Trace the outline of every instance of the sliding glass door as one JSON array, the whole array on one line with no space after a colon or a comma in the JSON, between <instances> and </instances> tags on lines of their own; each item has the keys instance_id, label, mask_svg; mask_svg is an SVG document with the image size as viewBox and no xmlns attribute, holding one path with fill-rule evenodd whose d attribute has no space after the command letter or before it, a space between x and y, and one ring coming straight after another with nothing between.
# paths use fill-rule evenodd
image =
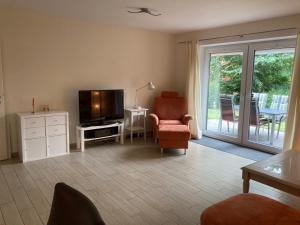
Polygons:
<instances>
[{"instance_id":1,"label":"sliding glass door","mask_svg":"<svg viewBox=\"0 0 300 225\"><path fill-rule=\"evenodd\" d=\"M206 103L205 112L205 133L214 137L220 137L226 140L230 140L234 142L240 142L241 136L241 127L242 121L239 116L243 113L243 107L235 107L242 103L243 106L243 99L244 93L241 93L244 89L247 60L247 46L243 45L238 46L229 46L207 49L206 54L207 76L205 81L207 85L207 91L205 94Z\"/></svg>"},{"instance_id":2,"label":"sliding glass door","mask_svg":"<svg viewBox=\"0 0 300 225\"><path fill-rule=\"evenodd\" d=\"M282 148L285 132L285 125L292 74L295 46L295 40L279 40L281 41L264 42L249 44L207 48L205 52L205 73L203 98L205 103L203 112L204 118L203 122L205 135L271 152L280 152Z\"/></svg>"},{"instance_id":3,"label":"sliding glass door","mask_svg":"<svg viewBox=\"0 0 300 225\"><path fill-rule=\"evenodd\" d=\"M285 133L285 127L292 76L293 65L295 50L295 41L277 41L253 44L249 46L249 61L247 74L248 76L246 88L247 98L247 103L245 106L245 120L243 143L253 147L262 149L278 153L282 150Z\"/></svg>"}]
</instances>

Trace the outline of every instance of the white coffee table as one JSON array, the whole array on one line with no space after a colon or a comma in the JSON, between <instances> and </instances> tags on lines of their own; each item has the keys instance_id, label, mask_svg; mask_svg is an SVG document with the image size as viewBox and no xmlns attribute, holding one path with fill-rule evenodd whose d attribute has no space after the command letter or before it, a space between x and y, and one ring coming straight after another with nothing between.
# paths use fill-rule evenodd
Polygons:
<instances>
[{"instance_id":1,"label":"white coffee table","mask_svg":"<svg viewBox=\"0 0 300 225\"><path fill-rule=\"evenodd\" d=\"M290 150L271 157L265 160L260 161L249 165L242 168L243 188L243 193L249 193L249 188L250 180L254 180L267 185L297 196L300 196L300 152L294 150Z\"/></svg>"}]
</instances>

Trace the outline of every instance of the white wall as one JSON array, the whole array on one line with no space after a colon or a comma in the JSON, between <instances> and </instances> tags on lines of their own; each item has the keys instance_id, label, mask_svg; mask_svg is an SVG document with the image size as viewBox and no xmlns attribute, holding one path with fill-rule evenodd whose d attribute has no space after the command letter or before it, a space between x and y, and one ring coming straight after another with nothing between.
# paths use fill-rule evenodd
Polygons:
<instances>
[{"instance_id":1,"label":"white wall","mask_svg":"<svg viewBox=\"0 0 300 225\"><path fill-rule=\"evenodd\" d=\"M174 36L169 34L145 30L102 25L66 19L59 17L46 16L27 11L6 9L5 11L0 11L0 32L4 77L6 101L6 109L9 120L9 131L12 149L16 153L16 137L15 112L31 111L31 101L34 96L38 106L48 104L51 109L65 110L69 112L70 120L70 142L75 143L75 126L78 122L78 89L107 89L120 88L125 89L125 105L134 105L135 89L149 81L153 81L158 88L153 92L141 91L139 97L140 105L151 107L153 98L162 90L173 88L175 53L175 41Z\"/></svg>"}]
</instances>

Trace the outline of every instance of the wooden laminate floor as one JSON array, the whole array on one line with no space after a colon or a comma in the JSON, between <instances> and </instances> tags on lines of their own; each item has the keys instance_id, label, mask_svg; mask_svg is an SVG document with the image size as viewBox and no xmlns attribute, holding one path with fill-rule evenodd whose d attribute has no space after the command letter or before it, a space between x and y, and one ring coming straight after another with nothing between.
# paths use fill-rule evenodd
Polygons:
<instances>
[{"instance_id":1,"label":"wooden laminate floor","mask_svg":"<svg viewBox=\"0 0 300 225\"><path fill-rule=\"evenodd\" d=\"M129 224L144 225L173 225L198 224L200 214L206 207L231 196L242 192L241 167L253 161L192 143L186 156L179 151L168 151L161 157L159 146L150 143L145 145L141 141L134 144L121 145L109 143L87 149L85 153L73 152L70 155L21 164L22 163L5 162L0 164L0 225L35 225L46 224L48 217L52 200L54 185L58 182L64 182L78 189L88 196L95 204L108 225L125 225ZM299 198L286 194L258 183L252 182L250 191L270 197L300 209Z\"/></svg>"}]
</instances>

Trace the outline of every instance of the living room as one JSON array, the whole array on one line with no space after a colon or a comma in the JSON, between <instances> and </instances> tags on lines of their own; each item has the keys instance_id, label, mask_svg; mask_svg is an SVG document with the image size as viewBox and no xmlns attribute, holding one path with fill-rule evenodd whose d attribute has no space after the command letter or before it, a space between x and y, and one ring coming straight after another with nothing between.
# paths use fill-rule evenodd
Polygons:
<instances>
[{"instance_id":1,"label":"living room","mask_svg":"<svg viewBox=\"0 0 300 225\"><path fill-rule=\"evenodd\" d=\"M201 214L208 208L228 198L248 191L288 205L286 210L300 209L299 198L299 183L292 184L293 190L272 185L255 178L252 168L240 169L258 160L221 151L196 141L203 135L212 143L218 140L229 142L244 149L256 149L259 154L267 154L266 159L277 157L282 153L299 150L299 131L297 127L299 115L299 99L297 85L299 81L299 49L300 5L298 1L289 0L285 3L274 1L254 1L250 4L233 0L226 3L201 1L189 3L161 1L154 2L116 1L107 2L79 1L72 3L65 1L24 2L3 0L0 4L1 70L0 74L1 92L0 207L0 224L56 224L48 222L56 183L63 182L87 196L95 205L105 224L199 224ZM106 127L107 132L115 132L112 138L95 137L84 143L85 131L81 118L81 109L78 95L80 90L94 91L93 95L105 90L122 90L122 110L125 114L117 118L117 130ZM64 139L58 139L52 144L65 143L64 155L53 157L38 157L33 160L22 156L22 132L26 133L28 128L19 125L28 118L48 116L59 111L59 118L64 115ZM220 87L217 101L208 87L212 56L221 63L229 53L240 60L237 69L240 75L238 89L226 94L240 93L238 102L231 108L236 110L233 119L223 119L219 96L224 93ZM249 69L258 57L264 56L266 44L272 54L293 54L288 69L283 69L290 78L287 89L279 92L251 89L251 80L247 79L257 68ZM187 122L187 135L193 139L181 141L182 131L176 135L169 130L152 129L156 117L149 115L157 112L156 100L165 91L172 95L176 92L188 103L187 113L191 115L191 120ZM286 111L265 111L264 118L267 122L261 126L261 120L256 126L248 122L251 117L251 94L270 92L265 108L273 107L272 96L289 96ZM141 111L143 130L135 133L131 143L130 115ZM236 221L222 221L218 222L208 222L203 219L202 224L240 224ZM225 218L247 217L242 209L239 215L224 214ZM180 106L172 102L173 111L179 111ZM296 177L298 172L296 168L289 172ZM206 99L213 99L209 109ZM170 103L162 101L161 108ZM50 146L46 136L45 148ZM221 87L224 79L218 78ZM218 112L218 116L213 117L212 112ZM99 127L112 125L100 123ZM293 224L299 222L299 212L297 219ZM264 82L262 86L272 86ZM260 224L254 220L250 224Z\"/></svg>"}]
</instances>

